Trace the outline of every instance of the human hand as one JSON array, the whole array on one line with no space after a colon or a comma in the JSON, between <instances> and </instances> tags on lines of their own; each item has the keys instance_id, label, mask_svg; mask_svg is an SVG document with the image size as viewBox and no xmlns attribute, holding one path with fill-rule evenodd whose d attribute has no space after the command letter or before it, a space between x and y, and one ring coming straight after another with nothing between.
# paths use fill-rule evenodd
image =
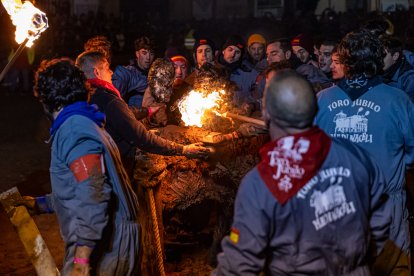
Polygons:
<instances>
[{"instance_id":1,"label":"human hand","mask_svg":"<svg viewBox=\"0 0 414 276\"><path fill-rule=\"evenodd\" d=\"M154 123L160 126L164 126L167 124L168 120L167 111L166 112L166 107L165 105L162 105L155 107L158 108L156 113L152 115L151 119L151 123Z\"/></svg>"},{"instance_id":2,"label":"human hand","mask_svg":"<svg viewBox=\"0 0 414 276\"><path fill-rule=\"evenodd\" d=\"M148 107L148 117L150 118L162 107L160 106L150 106L152 107Z\"/></svg>"},{"instance_id":3,"label":"human hand","mask_svg":"<svg viewBox=\"0 0 414 276\"><path fill-rule=\"evenodd\" d=\"M243 123L245 124L241 124L239 128L237 130L237 134L242 137L249 137L256 136L260 134L268 133L268 131L266 128L253 124L247 123Z\"/></svg>"},{"instance_id":4,"label":"human hand","mask_svg":"<svg viewBox=\"0 0 414 276\"><path fill-rule=\"evenodd\" d=\"M240 115L249 116L251 115L254 109L254 108L253 104L249 103L244 103L240 106L239 113Z\"/></svg>"},{"instance_id":5,"label":"human hand","mask_svg":"<svg viewBox=\"0 0 414 276\"><path fill-rule=\"evenodd\" d=\"M25 206L28 211L30 215L37 215L41 213L43 213L39 210L39 206L37 205L35 197L27 196L22 196L22 198L18 200L15 201L14 204L16 207L21 206Z\"/></svg>"},{"instance_id":6,"label":"human hand","mask_svg":"<svg viewBox=\"0 0 414 276\"><path fill-rule=\"evenodd\" d=\"M90 268L89 264L85 264L75 263L74 262L72 270L70 275L73 276L89 276L90 274Z\"/></svg>"},{"instance_id":7,"label":"human hand","mask_svg":"<svg viewBox=\"0 0 414 276\"><path fill-rule=\"evenodd\" d=\"M202 146L204 144L200 143L192 143L194 144L185 145L183 148L183 155L190 158L205 158L212 153L213 153L213 150L209 148Z\"/></svg>"}]
</instances>

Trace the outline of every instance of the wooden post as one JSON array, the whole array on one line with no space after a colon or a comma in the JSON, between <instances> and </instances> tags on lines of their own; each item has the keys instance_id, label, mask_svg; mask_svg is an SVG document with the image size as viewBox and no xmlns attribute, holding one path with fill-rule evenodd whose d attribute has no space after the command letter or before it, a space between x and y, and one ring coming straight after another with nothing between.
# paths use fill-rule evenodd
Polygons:
<instances>
[{"instance_id":1,"label":"wooden post","mask_svg":"<svg viewBox=\"0 0 414 276\"><path fill-rule=\"evenodd\" d=\"M0 194L0 201L4 208L12 224L15 228L35 269L38 275L43 276L56 275L60 275L53 258L50 253L34 221L24 206L15 207L15 203L21 200L22 198L17 188L14 187L9 190Z\"/></svg>"}]
</instances>

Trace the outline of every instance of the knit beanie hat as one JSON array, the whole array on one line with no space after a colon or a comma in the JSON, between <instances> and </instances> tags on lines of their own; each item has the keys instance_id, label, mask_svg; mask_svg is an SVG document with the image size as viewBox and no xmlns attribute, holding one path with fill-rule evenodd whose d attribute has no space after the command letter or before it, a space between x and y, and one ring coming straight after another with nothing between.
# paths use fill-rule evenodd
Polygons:
<instances>
[{"instance_id":1,"label":"knit beanie hat","mask_svg":"<svg viewBox=\"0 0 414 276\"><path fill-rule=\"evenodd\" d=\"M231 35L233 36L228 37L224 44L223 45L222 50L223 50L230 46L235 46L241 50L243 52L245 45L244 47L243 39L239 36L235 35Z\"/></svg>"},{"instance_id":2,"label":"knit beanie hat","mask_svg":"<svg viewBox=\"0 0 414 276\"><path fill-rule=\"evenodd\" d=\"M201 39L196 39L195 42L193 49L194 53L196 52L198 47L202 45L207 45L211 47L214 56L215 48L215 46L213 41L207 38L199 38Z\"/></svg>"},{"instance_id":3,"label":"knit beanie hat","mask_svg":"<svg viewBox=\"0 0 414 276\"><path fill-rule=\"evenodd\" d=\"M264 37L262 35L258 34L252 34L248 39L247 43L247 47L249 47L254 43L259 43L265 45L266 45L266 41Z\"/></svg>"},{"instance_id":4,"label":"knit beanie hat","mask_svg":"<svg viewBox=\"0 0 414 276\"><path fill-rule=\"evenodd\" d=\"M311 54L313 53L313 41L312 37L306 34L299 34L299 35L293 38L291 42L292 47L295 46L299 46L303 48Z\"/></svg>"},{"instance_id":5,"label":"knit beanie hat","mask_svg":"<svg viewBox=\"0 0 414 276\"><path fill-rule=\"evenodd\" d=\"M174 62L178 61L180 61L184 62L188 67L188 61L185 57L180 55L175 55L177 56L174 56L169 59L172 59L170 60Z\"/></svg>"}]
</instances>

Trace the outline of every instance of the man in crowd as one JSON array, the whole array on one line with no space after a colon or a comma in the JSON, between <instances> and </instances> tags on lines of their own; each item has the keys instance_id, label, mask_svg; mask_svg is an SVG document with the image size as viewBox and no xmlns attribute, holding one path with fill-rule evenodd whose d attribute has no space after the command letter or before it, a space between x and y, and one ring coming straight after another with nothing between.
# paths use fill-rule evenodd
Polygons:
<instances>
[{"instance_id":1,"label":"man in crowd","mask_svg":"<svg viewBox=\"0 0 414 276\"><path fill-rule=\"evenodd\" d=\"M147 79L148 71L154 59L154 53L155 45L153 40L145 36L135 39L135 54L136 58L127 66L119 66L116 68L112 78L113 85L120 91L122 97L130 106L141 107L144 93L147 86Z\"/></svg>"},{"instance_id":2,"label":"man in crowd","mask_svg":"<svg viewBox=\"0 0 414 276\"><path fill-rule=\"evenodd\" d=\"M236 198L234 219L230 234L222 240L223 253L218 255L218 265L214 275L258 275L263 272L268 275L370 275L368 261L371 255L376 255L384 245L389 229L388 201L384 191L385 187L384 177L375 162L359 148L344 140L332 139L320 129L312 125L318 109L315 94L310 84L302 77L293 71L278 71L266 88L263 115L268 126L272 141L262 147L260 154L263 160L243 178Z\"/></svg>"},{"instance_id":3,"label":"man in crowd","mask_svg":"<svg viewBox=\"0 0 414 276\"><path fill-rule=\"evenodd\" d=\"M400 89L406 92L412 101L414 101L414 69L412 65L408 63L403 53L403 46L401 42L394 38L384 37L380 39L384 46L386 54L384 58L384 81L389 85Z\"/></svg>"},{"instance_id":4,"label":"man in crowd","mask_svg":"<svg viewBox=\"0 0 414 276\"><path fill-rule=\"evenodd\" d=\"M337 42L333 40L331 40L325 39L327 40L323 40L319 48L318 63L318 65L321 71L330 79L332 79L332 72L330 68L330 66L332 62L332 51L337 44Z\"/></svg>"},{"instance_id":5,"label":"man in crowd","mask_svg":"<svg viewBox=\"0 0 414 276\"><path fill-rule=\"evenodd\" d=\"M332 78L334 82L338 82L344 78L345 76L344 70L344 66L340 61L339 56L337 52L337 47L335 47L332 52L332 62L330 66L331 74L332 74Z\"/></svg>"},{"instance_id":6,"label":"man in crowd","mask_svg":"<svg viewBox=\"0 0 414 276\"><path fill-rule=\"evenodd\" d=\"M227 71L230 76L229 79L237 85L236 89L234 92L233 105L238 107L250 101L253 92L255 88L256 79L259 73L254 69L250 69L242 64L242 55L243 55L245 46L242 39L236 35L228 37L224 44L223 43L222 51L217 59L217 63L221 66Z\"/></svg>"},{"instance_id":7,"label":"man in crowd","mask_svg":"<svg viewBox=\"0 0 414 276\"><path fill-rule=\"evenodd\" d=\"M215 56L215 49L214 42L207 38L203 37L198 39L197 39L194 44L193 51L193 56L195 63L195 68L193 72L186 78L186 82L192 86L199 70L203 64L207 63L214 64Z\"/></svg>"},{"instance_id":8,"label":"man in crowd","mask_svg":"<svg viewBox=\"0 0 414 276\"><path fill-rule=\"evenodd\" d=\"M273 63L280 62L284 60L291 60L292 52L292 50L290 42L287 38L279 38L281 39L276 39L269 42L266 49L267 62L268 64L269 65Z\"/></svg>"},{"instance_id":9,"label":"man in crowd","mask_svg":"<svg viewBox=\"0 0 414 276\"><path fill-rule=\"evenodd\" d=\"M50 170L52 194L34 199L26 196L26 204L39 213L46 212L55 212L58 218L61 232L65 246L65 257L61 275L135 275L139 274L138 249L139 228L137 223L138 203L122 164L118 150L111 138L103 127L105 123L105 115L97 110L97 108L88 104L91 91L82 72L69 59L56 59L43 63L36 74L35 93L42 103L49 116L54 119L51 130L52 152Z\"/></svg>"},{"instance_id":10,"label":"man in crowd","mask_svg":"<svg viewBox=\"0 0 414 276\"><path fill-rule=\"evenodd\" d=\"M378 261L374 267L375 275L410 275L411 262L410 257L410 240L408 224L408 212L406 206L405 175L405 168L414 162L414 105L403 91L382 83L382 79L379 75L384 65L383 59L385 54L384 48L376 36L365 30L359 30L348 34L343 38L338 47L337 53L344 66L345 78L335 86L322 91L318 95L319 112L315 122L330 135L347 139L363 148L375 158L385 176L387 182L386 191L389 195L392 203L392 219L390 241L384 252L382 261Z\"/></svg>"},{"instance_id":11,"label":"man in crowd","mask_svg":"<svg viewBox=\"0 0 414 276\"><path fill-rule=\"evenodd\" d=\"M266 41L264 37L262 35L258 34L253 34L248 38L247 45L247 52L244 58L243 59L243 64L249 68L251 69L255 69L256 71L261 72L266 68L265 52L266 46Z\"/></svg>"},{"instance_id":12,"label":"man in crowd","mask_svg":"<svg viewBox=\"0 0 414 276\"><path fill-rule=\"evenodd\" d=\"M314 53L314 45L312 37L306 34L299 34L299 35L293 38L291 42L291 44L293 52L297 57L303 64L310 64L318 68L318 66Z\"/></svg>"}]
</instances>

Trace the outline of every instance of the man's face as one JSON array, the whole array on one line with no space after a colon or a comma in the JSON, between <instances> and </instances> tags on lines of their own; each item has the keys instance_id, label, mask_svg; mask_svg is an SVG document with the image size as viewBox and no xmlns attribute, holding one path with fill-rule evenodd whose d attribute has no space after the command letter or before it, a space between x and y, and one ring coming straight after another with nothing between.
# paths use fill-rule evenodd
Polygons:
<instances>
[{"instance_id":1,"label":"man's face","mask_svg":"<svg viewBox=\"0 0 414 276\"><path fill-rule=\"evenodd\" d=\"M266 52L268 64L270 64L278 62L289 59L291 54L291 52L289 51L284 52L280 47L280 42L274 42L276 43L269 44L267 47Z\"/></svg>"},{"instance_id":2,"label":"man's face","mask_svg":"<svg viewBox=\"0 0 414 276\"><path fill-rule=\"evenodd\" d=\"M327 45L323 45L323 43L320 47L319 52L319 57L318 59L319 67L323 72L328 73L331 71L330 66L332 62L332 51L334 47L335 46Z\"/></svg>"},{"instance_id":3,"label":"man's face","mask_svg":"<svg viewBox=\"0 0 414 276\"><path fill-rule=\"evenodd\" d=\"M208 45L202 45L198 47L196 51L196 59L198 67L200 67L205 63L211 63L213 60L213 53L212 48Z\"/></svg>"},{"instance_id":4,"label":"man's face","mask_svg":"<svg viewBox=\"0 0 414 276\"><path fill-rule=\"evenodd\" d=\"M297 57L302 63L307 63L309 61L310 53L303 48L304 47L298 46L292 46L292 47L294 53Z\"/></svg>"},{"instance_id":5,"label":"man's face","mask_svg":"<svg viewBox=\"0 0 414 276\"><path fill-rule=\"evenodd\" d=\"M230 64L238 61L241 57L241 51L238 47L231 45L230 45L223 50L223 57L226 62Z\"/></svg>"},{"instance_id":6,"label":"man's face","mask_svg":"<svg viewBox=\"0 0 414 276\"><path fill-rule=\"evenodd\" d=\"M174 60L175 76L174 84L178 84L180 83L186 78L187 74L187 65L184 61L180 60L176 60L175 62Z\"/></svg>"},{"instance_id":7,"label":"man's face","mask_svg":"<svg viewBox=\"0 0 414 276\"><path fill-rule=\"evenodd\" d=\"M148 70L150 67L154 59L154 52L147 49L141 49L137 51L136 52L137 62L139 67L143 70Z\"/></svg>"},{"instance_id":8,"label":"man's face","mask_svg":"<svg viewBox=\"0 0 414 276\"><path fill-rule=\"evenodd\" d=\"M95 74L97 78L105 81L109 83L112 83L112 75L113 73L109 66L108 60L107 62L105 59L105 61L98 64L95 69Z\"/></svg>"},{"instance_id":9,"label":"man's face","mask_svg":"<svg viewBox=\"0 0 414 276\"><path fill-rule=\"evenodd\" d=\"M386 56L384 58L384 65L383 70L387 70L389 68L394 64L395 64L398 59L399 55L399 53L394 53L394 55L393 55L386 49L385 48Z\"/></svg>"},{"instance_id":10,"label":"man's face","mask_svg":"<svg viewBox=\"0 0 414 276\"><path fill-rule=\"evenodd\" d=\"M264 44L255 42L248 48L249 55L251 56L253 60L257 62L261 60L263 58L264 52Z\"/></svg>"},{"instance_id":11,"label":"man's face","mask_svg":"<svg viewBox=\"0 0 414 276\"><path fill-rule=\"evenodd\" d=\"M332 77L334 80L338 80L344 78L344 65L340 63L338 54L337 53L333 53L332 56L332 62L330 66L330 68L332 72Z\"/></svg>"}]
</instances>

